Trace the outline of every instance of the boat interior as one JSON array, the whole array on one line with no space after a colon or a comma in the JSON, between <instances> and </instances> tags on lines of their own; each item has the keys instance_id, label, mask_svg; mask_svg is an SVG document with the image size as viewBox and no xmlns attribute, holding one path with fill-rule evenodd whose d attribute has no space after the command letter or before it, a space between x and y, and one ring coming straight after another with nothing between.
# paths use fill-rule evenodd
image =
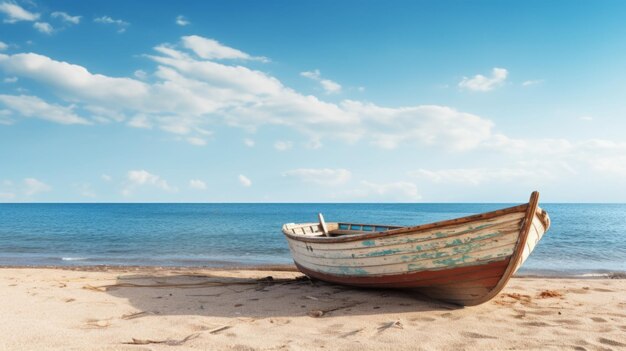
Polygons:
<instances>
[{"instance_id":1,"label":"boat interior","mask_svg":"<svg viewBox=\"0 0 626 351\"><path fill-rule=\"evenodd\" d=\"M395 226L372 224L346 223L344 222L332 222L326 223L323 218L322 214L317 215L320 219L319 223L310 223L296 224L292 223L286 224L283 228L283 230L290 234L309 236L321 236L333 237L345 235L351 235L382 232L394 229L403 228L400 226Z\"/></svg>"}]
</instances>

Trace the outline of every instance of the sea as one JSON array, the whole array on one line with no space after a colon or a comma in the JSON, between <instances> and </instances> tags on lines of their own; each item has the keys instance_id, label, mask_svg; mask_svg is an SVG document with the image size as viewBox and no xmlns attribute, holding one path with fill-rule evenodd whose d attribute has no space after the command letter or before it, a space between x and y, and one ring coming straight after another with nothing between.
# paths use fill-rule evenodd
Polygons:
<instances>
[{"instance_id":1,"label":"sea","mask_svg":"<svg viewBox=\"0 0 626 351\"><path fill-rule=\"evenodd\" d=\"M474 214L511 206L516 204L428 203L402 204L307 203L197 204L0 204L0 266L81 266L104 265L137 266L187 266L232 267L291 264L291 257L286 240L281 232L283 223L317 222L317 212L322 212L328 222L336 221L398 225L416 225ZM552 226L518 273L532 275L598 276L626 272L626 204L566 204L549 203L541 205L551 216Z\"/></svg>"}]
</instances>

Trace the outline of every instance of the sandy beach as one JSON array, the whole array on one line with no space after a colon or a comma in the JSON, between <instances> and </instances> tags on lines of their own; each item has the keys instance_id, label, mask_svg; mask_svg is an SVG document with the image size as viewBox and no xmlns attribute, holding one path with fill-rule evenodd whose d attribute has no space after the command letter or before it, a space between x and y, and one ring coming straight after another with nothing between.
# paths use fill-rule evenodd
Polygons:
<instances>
[{"instance_id":1,"label":"sandy beach","mask_svg":"<svg viewBox=\"0 0 626 351\"><path fill-rule=\"evenodd\" d=\"M0 273L0 314L0 350L163 350L168 349L237 350L424 350L540 349L545 350L614 350L626 348L626 279L514 278L500 295L488 303L475 307L461 308L402 292L378 290L360 290L311 281L292 270L233 270L158 268L110 268L106 269L74 268L1 268Z\"/></svg>"}]
</instances>

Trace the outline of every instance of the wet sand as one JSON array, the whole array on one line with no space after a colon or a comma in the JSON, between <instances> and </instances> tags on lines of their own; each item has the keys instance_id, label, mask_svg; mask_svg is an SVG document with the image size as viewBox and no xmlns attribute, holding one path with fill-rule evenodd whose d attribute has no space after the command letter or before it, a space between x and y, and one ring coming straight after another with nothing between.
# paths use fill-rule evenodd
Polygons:
<instances>
[{"instance_id":1,"label":"wet sand","mask_svg":"<svg viewBox=\"0 0 626 351\"><path fill-rule=\"evenodd\" d=\"M361 290L312 281L286 267L275 267L271 270L176 268L0 268L0 336L0 350L184 350L188 349L209 350L461 350L511 349L536 350L611 350L626 349L626 279L582 279L545 277L513 278L503 292L491 301L480 306L461 308L404 292L380 290Z\"/></svg>"}]
</instances>

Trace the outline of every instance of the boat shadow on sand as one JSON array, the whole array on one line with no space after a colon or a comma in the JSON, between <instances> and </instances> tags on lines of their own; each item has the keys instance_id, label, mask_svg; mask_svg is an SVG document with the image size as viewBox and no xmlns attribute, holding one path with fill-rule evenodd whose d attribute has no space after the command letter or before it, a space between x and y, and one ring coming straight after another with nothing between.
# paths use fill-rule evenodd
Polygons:
<instances>
[{"instance_id":1,"label":"boat shadow on sand","mask_svg":"<svg viewBox=\"0 0 626 351\"><path fill-rule=\"evenodd\" d=\"M331 284L320 281L311 280L306 276L292 273L286 277L252 274L243 278L241 272L235 271L231 274L222 271L219 275L205 274L179 274L175 275L143 274L120 276L115 284L92 288L126 300L140 311L137 315L195 315L225 317L253 317L258 318L296 316L309 316L314 318L336 316L364 315L461 309L462 307L433 300L413 292L376 289L361 289Z\"/></svg>"}]
</instances>

